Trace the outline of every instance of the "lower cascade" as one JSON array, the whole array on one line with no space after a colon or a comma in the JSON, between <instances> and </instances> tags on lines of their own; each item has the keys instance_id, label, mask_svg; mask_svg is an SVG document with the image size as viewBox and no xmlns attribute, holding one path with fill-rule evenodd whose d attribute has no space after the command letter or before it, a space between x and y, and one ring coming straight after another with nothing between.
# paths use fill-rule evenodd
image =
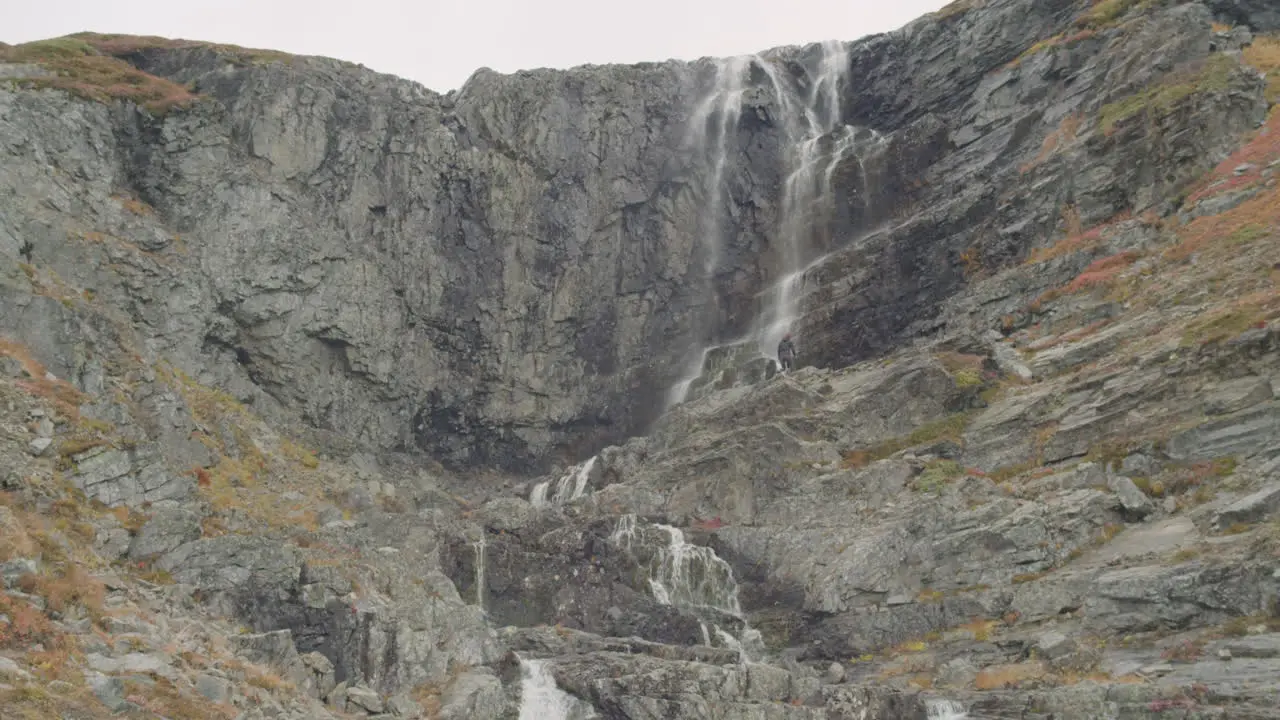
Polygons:
<instances>
[{"instance_id":1,"label":"lower cascade","mask_svg":"<svg viewBox=\"0 0 1280 720\"><path fill-rule=\"evenodd\" d=\"M552 481L538 483L530 493L530 503L536 507L548 507L559 506L578 499L585 494L590 475L595 465L597 458L593 456L581 464L573 467L564 475L554 481L554 492L552 492Z\"/></svg>"},{"instance_id":2,"label":"lower cascade","mask_svg":"<svg viewBox=\"0 0 1280 720\"><path fill-rule=\"evenodd\" d=\"M681 529L654 523L650 528L662 534L662 544L653 543L653 555L647 567L650 592L659 603L692 610L705 608L741 621L743 627L739 638L716 625L713 632L722 645L738 651L744 661L761 657L764 651L761 633L747 626L738 596L739 590L730 565L709 548L687 542ZM627 514L619 518L618 524L610 539L620 547L630 550L644 540L636 515ZM704 641L710 646L710 634L703 622Z\"/></svg>"},{"instance_id":3,"label":"lower cascade","mask_svg":"<svg viewBox=\"0 0 1280 720\"><path fill-rule=\"evenodd\" d=\"M593 708L586 703L559 689L551 673L547 661L520 658L521 674L521 691L518 720L590 720L598 717Z\"/></svg>"},{"instance_id":4,"label":"lower cascade","mask_svg":"<svg viewBox=\"0 0 1280 720\"><path fill-rule=\"evenodd\" d=\"M926 699L927 716L929 720L966 720L969 716L962 704L951 700L935 698Z\"/></svg>"},{"instance_id":5,"label":"lower cascade","mask_svg":"<svg viewBox=\"0 0 1280 720\"><path fill-rule=\"evenodd\" d=\"M475 555L475 573L476 603L483 611L485 607L486 552L487 544L484 534L482 533L479 540L473 544Z\"/></svg>"}]
</instances>

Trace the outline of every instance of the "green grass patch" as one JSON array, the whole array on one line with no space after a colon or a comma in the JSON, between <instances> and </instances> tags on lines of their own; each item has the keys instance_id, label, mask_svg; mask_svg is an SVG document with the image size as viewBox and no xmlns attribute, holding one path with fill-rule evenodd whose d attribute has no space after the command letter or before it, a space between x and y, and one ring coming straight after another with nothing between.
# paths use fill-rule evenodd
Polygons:
<instances>
[{"instance_id":1,"label":"green grass patch","mask_svg":"<svg viewBox=\"0 0 1280 720\"><path fill-rule=\"evenodd\" d=\"M866 451L869 461L881 460L910 447L943 440L959 441L971 418L971 412L958 413L921 425L908 435L888 440L874 446Z\"/></svg>"},{"instance_id":2,"label":"green grass patch","mask_svg":"<svg viewBox=\"0 0 1280 720\"><path fill-rule=\"evenodd\" d=\"M920 492L931 493L939 492L949 483L964 474L963 468L956 461L946 460L937 460L928 464L922 473L916 477L912 484L914 489Z\"/></svg>"},{"instance_id":3,"label":"green grass patch","mask_svg":"<svg viewBox=\"0 0 1280 720\"><path fill-rule=\"evenodd\" d=\"M1166 81L1106 105L1099 112L1099 122L1105 134L1113 133L1117 124L1134 116L1145 113L1153 117L1164 117L1185 99L1197 94L1227 89L1231 72L1236 65L1235 61L1223 55L1214 55L1204 61L1203 66L1196 72L1167 77Z\"/></svg>"}]
</instances>

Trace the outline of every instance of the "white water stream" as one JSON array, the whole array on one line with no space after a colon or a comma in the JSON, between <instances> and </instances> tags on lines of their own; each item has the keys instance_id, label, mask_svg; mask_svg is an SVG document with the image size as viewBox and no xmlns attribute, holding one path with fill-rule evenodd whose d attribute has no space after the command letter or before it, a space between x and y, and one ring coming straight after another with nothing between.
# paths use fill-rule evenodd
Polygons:
<instances>
[{"instance_id":1,"label":"white water stream","mask_svg":"<svg viewBox=\"0 0 1280 720\"><path fill-rule=\"evenodd\" d=\"M518 720L588 720L599 717L591 706L561 690L557 685L546 661L520 658L521 674L521 693Z\"/></svg>"},{"instance_id":2,"label":"white water stream","mask_svg":"<svg viewBox=\"0 0 1280 720\"><path fill-rule=\"evenodd\" d=\"M960 703L944 699L930 698L926 700L927 720L964 720L968 719L968 713Z\"/></svg>"},{"instance_id":3,"label":"white water stream","mask_svg":"<svg viewBox=\"0 0 1280 720\"><path fill-rule=\"evenodd\" d=\"M828 230L834 203L831 185L835 170L851 155L857 158L864 189L868 181L860 156L884 139L876 132L844 125L841 98L850 62L845 42L823 41L816 67L808 71L800 86L784 70L784 61L767 55L750 55L719 61L714 82L704 99L696 105L690 124L688 144L707 158L711 168L706 178L706 199L699 229L707 248L707 275L715 274L724 243L721 221L726 200L725 173L731 156L738 150L733 138L743 114L743 101L753 69L761 71L777 108L785 172L778 229L775 236L778 276L770 286L750 336L737 342L755 342L763 356L774 359L777 345L798 319L804 268L831 244L822 237ZM683 402L703 370L708 351L729 343L698 348L690 356L679 380L671 387L665 399L668 409Z\"/></svg>"},{"instance_id":4,"label":"white water stream","mask_svg":"<svg viewBox=\"0 0 1280 720\"><path fill-rule=\"evenodd\" d=\"M536 507L546 507L559 506L581 498L585 493L591 473L597 460L595 455L581 464L573 467L564 475L553 482L549 481L535 485L530 495L530 503ZM554 492L551 491L554 484Z\"/></svg>"},{"instance_id":5,"label":"white water stream","mask_svg":"<svg viewBox=\"0 0 1280 720\"><path fill-rule=\"evenodd\" d=\"M747 626L738 597L739 589L730 565L710 548L689 543L678 528L660 524L647 526L664 535L665 542L654 547L654 554L647 568L650 592L659 603L687 609L708 608L741 621L744 629L738 638L717 626L713 626L715 636L725 646L738 651L743 661L759 657L763 652L763 642L759 632ZM644 540L636 515L621 516L610 540L627 551ZM701 629L705 643L711 646L711 633L704 623Z\"/></svg>"},{"instance_id":6,"label":"white water stream","mask_svg":"<svg viewBox=\"0 0 1280 720\"><path fill-rule=\"evenodd\" d=\"M485 581L486 577L486 565L487 543L483 528L479 540L472 545L475 555L475 575L476 603L482 611L486 609L485 599L486 595Z\"/></svg>"}]
</instances>

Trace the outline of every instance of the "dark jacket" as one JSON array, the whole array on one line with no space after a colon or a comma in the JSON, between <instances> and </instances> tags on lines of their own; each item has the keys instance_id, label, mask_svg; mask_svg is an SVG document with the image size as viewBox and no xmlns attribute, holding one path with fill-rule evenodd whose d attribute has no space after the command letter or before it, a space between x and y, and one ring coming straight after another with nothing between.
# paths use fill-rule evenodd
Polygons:
<instances>
[{"instance_id":1,"label":"dark jacket","mask_svg":"<svg viewBox=\"0 0 1280 720\"><path fill-rule=\"evenodd\" d=\"M779 358L792 358L796 355L795 347L791 340L785 338L778 344L777 353Z\"/></svg>"}]
</instances>

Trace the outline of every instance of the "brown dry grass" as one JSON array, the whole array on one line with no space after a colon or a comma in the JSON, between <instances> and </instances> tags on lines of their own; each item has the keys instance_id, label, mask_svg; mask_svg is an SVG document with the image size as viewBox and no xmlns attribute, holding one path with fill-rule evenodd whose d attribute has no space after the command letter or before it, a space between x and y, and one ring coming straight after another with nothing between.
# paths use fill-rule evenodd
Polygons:
<instances>
[{"instance_id":1,"label":"brown dry grass","mask_svg":"<svg viewBox=\"0 0 1280 720\"><path fill-rule=\"evenodd\" d=\"M15 598L7 593L0 592L0 614L8 619L4 622L0 622L0 649L17 650L26 650L38 644L50 649L67 647L69 641L63 633L57 630L46 614L23 600Z\"/></svg>"},{"instance_id":2,"label":"brown dry grass","mask_svg":"<svg viewBox=\"0 0 1280 720\"><path fill-rule=\"evenodd\" d=\"M105 588L101 582L91 577L78 565L72 565L64 571L50 575L26 575L19 579L19 589L28 594L43 597L49 610L64 614L74 607L81 607L95 623L102 618Z\"/></svg>"},{"instance_id":3,"label":"brown dry grass","mask_svg":"<svg viewBox=\"0 0 1280 720\"><path fill-rule=\"evenodd\" d=\"M979 672L974 682L976 688L983 691L1016 688L1026 683L1031 683L1044 679L1048 674L1043 664L1036 662L1027 662L1023 663L999 665L986 668Z\"/></svg>"},{"instance_id":4,"label":"brown dry grass","mask_svg":"<svg viewBox=\"0 0 1280 720\"><path fill-rule=\"evenodd\" d=\"M26 346L8 338L0 337L0 356L7 356L19 361L28 377L16 383L19 387L34 396L50 401L59 414L72 421L80 420L79 407L86 397L71 384L61 379L47 379L47 369L34 357Z\"/></svg>"},{"instance_id":5,"label":"brown dry grass","mask_svg":"<svg viewBox=\"0 0 1280 720\"><path fill-rule=\"evenodd\" d=\"M154 215L155 211L150 205L134 197L125 195L113 195L113 198L126 210L135 215L142 216Z\"/></svg>"},{"instance_id":6,"label":"brown dry grass","mask_svg":"<svg viewBox=\"0 0 1280 720\"><path fill-rule=\"evenodd\" d=\"M23 44L4 50L1 61L37 64L53 72L56 76L21 79L18 84L28 87L60 89L84 98L101 102L129 100L157 115L188 104L197 98L186 87L139 70L125 61L102 51L92 43L80 38L68 37Z\"/></svg>"},{"instance_id":7,"label":"brown dry grass","mask_svg":"<svg viewBox=\"0 0 1280 720\"><path fill-rule=\"evenodd\" d=\"M152 683L145 684L129 681L125 682L125 691L126 699L156 715L174 720L230 720L239 714L236 709L228 705L214 704L196 693L186 694L168 679L156 677Z\"/></svg>"},{"instance_id":8,"label":"brown dry grass","mask_svg":"<svg viewBox=\"0 0 1280 720\"><path fill-rule=\"evenodd\" d=\"M1257 35L1254 39L1252 44L1243 50L1243 58L1245 63L1266 73L1268 81L1267 92L1267 99L1273 103L1280 101L1280 38L1273 35Z\"/></svg>"}]
</instances>

